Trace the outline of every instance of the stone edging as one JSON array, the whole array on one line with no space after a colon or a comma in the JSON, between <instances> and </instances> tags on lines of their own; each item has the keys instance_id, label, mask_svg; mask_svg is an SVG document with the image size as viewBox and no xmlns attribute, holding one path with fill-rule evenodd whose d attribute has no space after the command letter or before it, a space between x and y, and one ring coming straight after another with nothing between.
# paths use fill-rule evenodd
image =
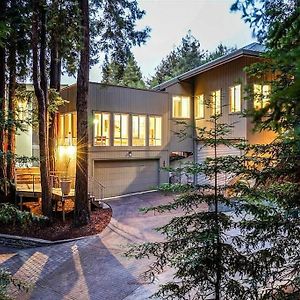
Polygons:
<instances>
[{"instance_id":1,"label":"stone edging","mask_svg":"<svg viewBox=\"0 0 300 300\"><path fill-rule=\"evenodd\" d=\"M27 248L40 247L45 246L49 246L70 242L77 241L86 238L91 237L94 235L80 237L76 238L59 240L53 241L36 238L26 237L13 235L5 234L0 234L0 246L4 246L9 247L22 249ZM104 207L112 209L110 205L106 203L104 203Z\"/></svg>"}]
</instances>

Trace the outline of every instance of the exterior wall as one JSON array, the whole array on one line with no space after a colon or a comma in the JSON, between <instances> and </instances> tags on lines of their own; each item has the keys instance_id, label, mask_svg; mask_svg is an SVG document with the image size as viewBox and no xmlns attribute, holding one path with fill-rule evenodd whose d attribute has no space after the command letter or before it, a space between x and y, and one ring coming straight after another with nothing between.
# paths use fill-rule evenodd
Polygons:
<instances>
[{"instance_id":1,"label":"exterior wall","mask_svg":"<svg viewBox=\"0 0 300 300\"><path fill-rule=\"evenodd\" d=\"M89 161L89 168L87 172L88 176L93 177L94 173L94 162L101 160L105 161L110 160L124 160L147 159L159 159L159 167L164 167L169 165L169 134L170 130L169 125L169 114L168 95L164 92L157 92L146 90L90 83L89 89L88 112L88 117L89 153L88 157ZM93 116L94 112L106 112L111 113L110 122L110 140L113 141L113 113L122 113L129 114L129 142L131 139L132 131L131 114L140 115L147 115L146 142L149 137L149 116L154 115L162 117L162 146L145 146L133 146L129 143L129 146L93 146ZM76 85L72 86L62 90L61 94L63 98L70 101L58 110L61 113L68 113L76 111ZM58 170L62 170L66 169L66 154L60 157L58 152ZM160 179L160 183L168 182L169 176L168 172L161 170L159 175ZM75 159L71 159L69 166L69 174L75 174Z\"/></svg>"},{"instance_id":2,"label":"exterior wall","mask_svg":"<svg viewBox=\"0 0 300 300\"><path fill-rule=\"evenodd\" d=\"M168 121L168 103L167 94L163 92L157 92L144 90L91 83L88 106L89 126L89 176L94 176L94 160L110 160L146 158L152 159L155 158L159 159L159 163L160 167L169 166L169 160L168 156L169 134L170 131ZM149 124L149 116L153 115L162 116L162 146L129 146L113 146L93 146L93 112L127 113L131 115L134 114L147 115L147 124ZM160 183L168 182L168 172L160 171ZM132 124L131 126L131 116L129 119L129 141L131 140ZM149 125L146 126L146 142L149 137ZM111 130L110 140L113 140L113 130ZM111 116L111 129L112 128L112 114Z\"/></svg>"},{"instance_id":3,"label":"exterior wall","mask_svg":"<svg viewBox=\"0 0 300 300\"><path fill-rule=\"evenodd\" d=\"M189 82L181 82L173 85L167 88L166 87L166 91L169 95L168 107L169 111L170 135L170 147L169 145L170 152L194 152L193 147L193 140L190 136L193 134L193 130L190 127L187 131L184 124L179 124L176 122L184 122L190 126L193 124L194 106L193 102L194 88L193 83ZM174 119L172 116L172 96L189 96L191 100L190 105L191 110L189 119ZM182 140L174 133L179 132L182 130L185 130L189 137Z\"/></svg>"},{"instance_id":4,"label":"exterior wall","mask_svg":"<svg viewBox=\"0 0 300 300\"><path fill-rule=\"evenodd\" d=\"M247 134L246 138L250 144L266 144L272 142L276 137L276 136L275 132L266 130L261 132L254 131L254 125L250 118L247 118ZM248 86L249 85L251 85L255 83L259 83L262 79L254 79L246 78ZM257 62L259 60L256 58L252 58L248 57L250 58L246 58L247 64L250 65L253 63ZM267 75L267 76L266 80L270 80L272 75L271 74ZM247 105L251 105L252 108L253 106L253 101L249 101Z\"/></svg>"},{"instance_id":5,"label":"exterior wall","mask_svg":"<svg viewBox=\"0 0 300 300\"><path fill-rule=\"evenodd\" d=\"M247 134L247 122L246 118L242 117L241 113L230 113L229 102L229 88L240 82L242 91L244 90L246 83L246 75L243 69L248 63L244 56L234 61L215 68L197 76L195 80L195 96L203 94L205 101L209 101L211 93L216 90L221 90L222 115L219 120L221 123L234 124L232 132L229 137L236 138L246 138ZM195 122L197 127L206 127L210 129L211 125L208 121L212 113L212 109L209 107L205 107L205 118L196 120ZM242 111L248 106L242 98Z\"/></svg>"}]
</instances>

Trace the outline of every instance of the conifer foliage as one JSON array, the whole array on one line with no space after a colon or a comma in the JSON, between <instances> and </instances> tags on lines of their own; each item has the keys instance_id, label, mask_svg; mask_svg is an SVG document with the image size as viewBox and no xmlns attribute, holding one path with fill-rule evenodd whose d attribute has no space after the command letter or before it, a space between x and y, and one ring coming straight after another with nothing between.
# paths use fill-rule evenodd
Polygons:
<instances>
[{"instance_id":1,"label":"conifer foliage","mask_svg":"<svg viewBox=\"0 0 300 300\"><path fill-rule=\"evenodd\" d=\"M240 224L235 213L226 213L222 208L226 207L230 210L235 211L236 202L227 191L230 185L225 181L220 179L225 177L232 178L239 172L240 156L230 156L226 157L219 155L219 147L237 147L241 141L228 139L232 126L220 122L220 115L214 115L208 122L207 128L197 128L198 137L201 147L210 148L213 153L212 157L206 159L203 163L186 165L185 172L198 176L204 174L206 179L198 184L176 185L162 187L165 192L172 190L176 192L174 202L156 207L144 209L147 211L156 211L162 213L168 211L179 211L178 216L174 217L169 223L157 229L165 238L163 242L148 243L131 247L127 254L139 258L152 256L156 259L145 274L152 277L169 267L174 268L174 279L161 286L155 296L165 299L241 299L247 293L251 293L243 278L249 271L250 266L247 261L247 252L241 249L241 237L236 231Z\"/></svg>"}]
</instances>

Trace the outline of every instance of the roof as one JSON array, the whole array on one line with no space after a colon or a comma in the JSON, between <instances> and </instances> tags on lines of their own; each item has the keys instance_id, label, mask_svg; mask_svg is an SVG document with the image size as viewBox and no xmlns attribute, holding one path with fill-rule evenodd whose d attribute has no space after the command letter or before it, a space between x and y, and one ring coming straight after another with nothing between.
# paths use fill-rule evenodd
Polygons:
<instances>
[{"instance_id":1,"label":"roof","mask_svg":"<svg viewBox=\"0 0 300 300\"><path fill-rule=\"evenodd\" d=\"M210 61L191 70L181 74L175 77L156 86L153 89L157 91L162 90L176 83L190 78L220 65L221 65L245 55L250 56L259 56L266 51L266 47L258 43L255 42L234 51L226 55L220 57L214 60Z\"/></svg>"}]
</instances>

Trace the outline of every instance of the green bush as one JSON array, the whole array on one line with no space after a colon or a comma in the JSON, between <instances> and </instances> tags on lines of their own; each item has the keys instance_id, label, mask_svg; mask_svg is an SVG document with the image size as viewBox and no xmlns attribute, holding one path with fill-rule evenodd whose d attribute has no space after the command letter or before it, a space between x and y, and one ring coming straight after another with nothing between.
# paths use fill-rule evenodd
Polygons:
<instances>
[{"instance_id":1,"label":"green bush","mask_svg":"<svg viewBox=\"0 0 300 300\"><path fill-rule=\"evenodd\" d=\"M13 205L5 203L4 204L0 204L0 225L5 225L20 226L24 228L31 225L32 224L41 224L39 225L45 224L48 222L48 218L43 216L38 216L26 211L22 211Z\"/></svg>"},{"instance_id":2,"label":"green bush","mask_svg":"<svg viewBox=\"0 0 300 300\"><path fill-rule=\"evenodd\" d=\"M3 300L8 300L12 298L10 297L9 296L7 290L10 284L11 284L16 287L20 290L23 290L27 292L29 289L29 285L28 285L22 281L13 277L13 276L10 272L5 269L0 269L0 299Z\"/></svg>"}]
</instances>

